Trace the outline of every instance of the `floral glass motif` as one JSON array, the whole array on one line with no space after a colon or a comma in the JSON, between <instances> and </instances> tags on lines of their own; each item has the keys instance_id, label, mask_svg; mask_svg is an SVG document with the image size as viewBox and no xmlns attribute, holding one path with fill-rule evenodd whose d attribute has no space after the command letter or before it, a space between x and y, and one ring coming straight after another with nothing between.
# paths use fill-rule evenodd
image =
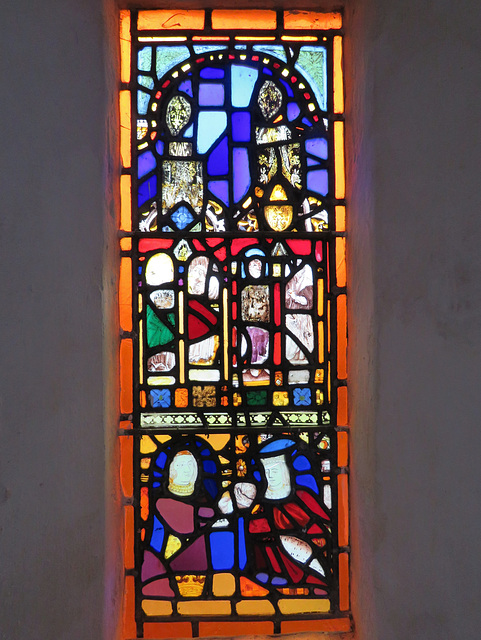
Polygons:
<instances>
[{"instance_id":1,"label":"floral glass motif","mask_svg":"<svg viewBox=\"0 0 481 640\"><path fill-rule=\"evenodd\" d=\"M135 583L135 632L127 621L128 635L206 636L219 634L276 633L298 630L348 630L347 447L345 413L345 317L343 151L340 70L340 14L305 13L304 22L294 12L246 11L252 20L242 33L229 31L235 11L123 11L122 68L124 91L130 98L131 138L122 142L123 173L131 190L122 194L122 207L131 209L131 219L122 223L123 258L131 268L131 277L124 275L133 316L122 324L121 368L133 367L132 403L121 393L122 425L130 424L121 437L133 439L135 562L125 580ZM291 27L282 36L282 20ZM243 625L233 631L231 622Z\"/></svg>"}]
</instances>

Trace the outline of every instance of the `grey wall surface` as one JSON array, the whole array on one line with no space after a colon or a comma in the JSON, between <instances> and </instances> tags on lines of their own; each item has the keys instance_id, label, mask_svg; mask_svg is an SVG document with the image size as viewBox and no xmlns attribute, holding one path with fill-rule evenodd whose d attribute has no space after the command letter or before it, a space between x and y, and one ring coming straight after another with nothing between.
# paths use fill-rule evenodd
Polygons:
<instances>
[{"instance_id":1,"label":"grey wall surface","mask_svg":"<svg viewBox=\"0 0 481 640\"><path fill-rule=\"evenodd\" d=\"M346 54L350 256L350 369L352 453L353 610L359 640L478 640L481 629L480 481L481 256L480 140L481 6L473 1L359 0L346 5ZM119 602L118 492L115 480L116 448L115 233L115 50L114 3L91 0L20 0L3 3L0 25L1 92L0 253L1 280L0 401L1 458L0 477L0 638L4 640L114 640Z\"/></svg>"}]
</instances>

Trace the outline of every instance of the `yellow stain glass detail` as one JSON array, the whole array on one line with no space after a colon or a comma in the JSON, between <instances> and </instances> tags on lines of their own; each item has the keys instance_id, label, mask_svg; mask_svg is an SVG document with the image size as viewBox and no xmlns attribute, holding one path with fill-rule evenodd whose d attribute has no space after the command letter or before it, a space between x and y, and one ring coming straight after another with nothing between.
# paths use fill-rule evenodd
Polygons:
<instances>
[{"instance_id":1,"label":"yellow stain glass detail","mask_svg":"<svg viewBox=\"0 0 481 640\"><path fill-rule=\"evenodd\" d=\"M289 396L287 391L275 391L273 394L273 402L274 406L287 406L289 403Z\"/></svg>"},{"instance_id":2,"label":"yellow stain glass detail","mask_svg":"<svg viewBox=\"0 0 481 640\"><path fill-rule=\"evenodd\" d=\"M271 194L270 201L286 200L288 199L284 188L280 184L276 184L273 189Z\"/></svg>"},{"instance_id":3,"label":"yellow stain glass detail","mask_svg":"<svg viewBox=\"0 0 481 640\"><path fill-rule=\"evenodd\" d=\"M180 549L181 545L180 539L171 534L168 539L165 551L165 555L164 553L166 559L170 557L177 551Z\"/></svg>"},{"instance_id":4,"label":"yellow stain glass detail","mask_svg":"<svg viewBox=\"0 0 481 640\"><path fill-rule=\"evenodd\" d=\"M149 436L145 435L141 437L140 447L140 451L142 454L146 454L151 453L157 449L157 447Z\"/></svg>"},{"instance_id":5,"label":"yellow stain glass detail","mask_svg":"<svg viewBox=\"0 0 481 640\"><path fill-rule=\"evenodd\" d=\"M270 227L275 231L284 231L288 228L292 221L293 215L293 207L289 205L269 205L263 208L266 220Z\"/></svg>"},{"instance_id":6,"label":"yellow stain glass detail","mask_svg":"<svg viewBox=\"0 0 481 640\"><path fill-rule=\"evenodd\" d=\"M204 575L183 575L181 576L175 576L180 595L184 597L200 597L202 594L204 588L206 576Z\"/></svg>"},{"instance_id":7,"label":"yellow stain glass detail","mask_svg":"<svg viewBox=\"0 0 481 640\"><path fill-rule=\"evenodd\" d=\"M235 582L235 578L232 574L226 573L220 573L213 576L212 590L215 597L226 596L230 596L234 594L236 586Z\"/></svg>"}]
</instances>

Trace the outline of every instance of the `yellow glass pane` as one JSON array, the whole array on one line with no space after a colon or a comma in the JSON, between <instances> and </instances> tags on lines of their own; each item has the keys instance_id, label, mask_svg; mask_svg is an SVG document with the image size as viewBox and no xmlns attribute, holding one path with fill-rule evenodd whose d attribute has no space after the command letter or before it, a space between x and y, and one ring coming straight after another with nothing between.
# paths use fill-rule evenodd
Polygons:
<instances>
[{"instance_id":1,"label":"yellow glass pane","mask_svg":"<svg viewBox=\"0 0 481 640\"><path fill-rule=\"evenodd\" d=\"M133 409L132 387L133 383L132 372L133 347L131 339L126 339L121 341L120 348L120 380L121 384L120 393L120 409L121 413L131 413Z\"/></svg>"},{"instance_id":2,"label":"yellow glass pane","mask_svg":"<svg viewBox=\"0 0 481 640\"><path fill-rule=\"evenodd\" d=\"M232 574L226 573L220 573L215 575L214 573L212 587L214 597L227 596L231 596L235 591L236 586L235 582L235 578Z\"/></svg>"},{"instance_id":3,"label":"yellow glass pane","mask_svg":"<svg viewBox=\"0 0 481 640\"><path fill-rule=\"evenodd\" d=\"M230 435L228 434L217 434L212 432L207 434L196 434L201 438L205 439L212 447L214 450L219 451L223 449L229 441Z\"/></svg>"},{"instance_id":4,"label":"yellow glass pane","mask_svg":"<svg viewBox=\"0 0 481 640\"><path fill-rule=\"evenodd\" d=\"M132 226L131 221L131 177L128 175L122 175L120 179L121 201L121 214L120 229L124 231L131 231Z\"/></svg>"},{"instance_id":5,"label":"yellow glass pane","mask_svg":"<svg viewBox=\"0 0 481 640\"><path fill-rule=\"evenodd\" d=\"M272 615L276 612L273 606L267 599L263 599L259 600L243 600L237 603L236 606L237 613L240 615L259 615L267 616Z\"/></svg>"},{"instance_id":6,"label":"yellow glass pane","mask_svg":"<svg viewBox=\"0 0 481 640\"><path fill-rule=\"evenodd\" d=\"M346 242L345 238L341 237L337 237L335 241L336 247L336 282L338 287L346 287Z\"/></svg>"},{"instance_id":7,"label":"yellow glass pane","mask_svg":"<svg viewBox=\"0 0 481 640\"><path fill-rule=\"evenodd\" d=\"M131 332L132 328L132 288L131 265L131 258L121 258L119 285L119 307L120 327L125 331Z\"/></svg>"},{"instance_id":8,"label":"yellow glass pane","mask_svg":"<svg viewBox=\"0 0 481 640\"><path fill-rule=\"evenodd\" d=\"M347 474L338 474L338 539L340 547L347 546L349 541L349 523L348 500L348 478Z\"/></svg>"},{"instance_id":9,"label":"yellow glass pane","mask_svg":"<svg viewBox=\"0 0 481 640\"><path fill-rule=\"evenodd\" d=\"M335 197L342 200L345 196L345 176L344 153L344 123L340 121L334 121L334 138L335 160Z\"/></svg>"},{"instance_id":10,"label":"yellow glass pane","mask_svg":"<svg viewBox=\"0 0 481 640\"><path fill-rule=\"evenodd\" d=\"M321 365L324 361L324 329L323 322L319 322L318 325L318 333L319 355L319 362Z\"/></svg>"},{"instance_id":11,"label":"yellow glass pane","mask_svg":"<svg viewBox=\"0 0 481 640\"><path fill-rule=\"evenodd\" d=\"M138 17L138 30L175 30L204 29L204 11L200 10L144 10L139 12Z\"/></svg>"},{"instance_id":12,"label":"yellow glass pane","mask_svg":"<svg viewBox=\"0 0 481 640\"><path fill-rule=\"evenodd\" d=\"M155 616L167 616L172 614L172 606L170 602L164 601L146 600L142 600L142 609L146 615Z\"/></svg>"},{"instance_id":13,"label":"yellow glass pane","mask_svg":"<svg viewBox=\"0 0 481 640\"><path fill-rule=\"evenodd\" d=\"M314 613L327 613L330 609L330 601L326 599L280 599L278 602L279 608L282 614L291 614Z\"/></svg>"},{"instance_id":14,"label":"yellow glass pane","mask_svg":"<svg viewBox=\"0 0 481 640\"><path fill-rule=\"evenodd\" d=\"M119 91L119 98L120 120L121 131L120 129L120 148L122 165L125 169L131 166L131 112L130 91Z\"/></svg>"},{"instance_id":15,"label":"yellow glass pane","mask_svg":"<svg viewBox=\"0 0 481 640\"><path fill-rule=\"evenodd\" d=\"M319 39L315 36L293 36L283 35L285 36L281 36L281 40L286 41L297 41L310 42L314 42L318 40Z\"/></svg>"},{"instance_id":16,"label":"yellow glass pane","mask_svg":"<svg viewBox=\"0 0 481 640\"><path fill-rule=\"evenodd\" d=\"M134 508L131 504L124 507L124 565L126 569L134 569Z\"/></svg>"},{"instance_id":17,"label":"yellow glass pane","mask_svg":"<svg viewBox=\"0 0 481 640\"><path fill-rule=\"evenodd\" d=\"M347 405L347 397L348 393L347 391L347 387L343 386L344 387L338 387L338 397L337 420L337 424L341 426L347 426L348 422Z\"/></svg>"},{"instance_id":18,"label":"yellow glass pane","mask_svg":"<svg viewBox=\"0 0 481 640\"><path fill-rule=\"evenodd\" d=\"M340 29L342 26L342 15L338 12L323 13L308 11L292 10L284 12L284 27L286 30L295 29L310 29L314 30L329 29Z\"/></svg>"},{"instance_id":19,"label":"yellow glass pane","mask_svg":"<svg viewBox=\"0 0 481 640\"><path fill-rule=\"evenodd\" d=\"M299 620L285 621L281 623L281 633L320 632L343 632L351 630L351 623L349 618L339 618L337 619L311 620Z\"/></svg>"},{"instance_id":20,"label":"yellow glass pane","mask_svg":"<svg viewBox=\"0 0 481 640\"><path fill-rule=\"evenodd\" d=\"M199 633L200 637L235 637L239 635L239 622L199 622ZM242 621L242 625L241 629L242 635L272 635L274 631L273 623L265 621Z\"/></svg>"},{"instance_id":21,"label":"yellow glass pane","mask_svg":"<svg viewBox=\"0 0 481 640\"><path fill-rule=\"evenodd\" d=\"M338 360L338 365L337 369L339 378L344 380L347 376L347 304L346 295L339 295L337 301L337 338Z\"/></svg>"},{"instance_id":22,"label":"yellow glass pane","mask_svg":"<svg viewBox=\"0 0 481 640\"><path fill-rule=\"evenodd\" d=\"M339 431L337 435L338 441L338 466L341 467L347 466L348 462L348 436L347 432Z\"/></svg>"},{"instance_id":23,"label":"yellow glass pane","mask_svg":"<svg viewBox=\"0 0 481 640\"><path fill-rule=\"evenodd\" d=\"M324 298L324 281L320 279L319 281L318 279L318 312L319 316L323 316Z\"/></svg>"},{"instance_id":24,"label":"yellow glass pane","mask_svg":"<svg viewBox=\"0 0 481 640\"><path fill-rule=\"evenodd\" d=\"M346 229L346 211L344 206L336 206L335 208L336 226L336 231L345 231Z\"/></svg>"},{"instance_id":25,"label":"yellow glass pane","mask_svg":"<svg viewBox=\"0 0 481 640\"><path fill-rule=\"evenodd\" d=\"M187 616L220 615L231 615L231 604L229 601L221 600L212 601L200 600L195 601L189 601L179 602L177 606L178 614Z\"/></svg>"},{"instance_id":26,"label":"yellow glass pane","mask_svg":"<svg viewBox=\"0 0 481 640\"><path fill-rule=\"evenodd\" d=\"M237 36L236 35L235 40L240 41L263 41L261 42L269 41L273 41L277 38L268 36L264 37L252 36Z\"/></svg>"},{"instance_id":27,"label":"yellow glass pane","mask_svg":"<svg viewBox=\"0 0 481 640\"><path fill-rule=\"evenodd\" d=\"M185 622L171 623L167 622L165 623L145 623L143 627L143 637L148 639L171 638L188 638L192 637L191 623Z\"/></svg>"},{"instance_id":28,"label":"yellow glass pane","mask_svg":"<svg viewBox=\"0 0 481 640\"><path fill-rule=\"evenodd\" d=\"M150 437L151 436L143 435L141 438L140 447L140 451L142 454L146 454L151 453L157 449L156 445Z\"/></svg>"},{"instance_id":29,"label":"yellow glass pane","mask_svg":"<svg viewBox=\"0 0 481 640\"><path fill-rule=\"evenodd\" d=\"M271 10L214 10L212 13L212 25L213 29L233 29L233 30L258 28L259 29L276 29L276 12Z\"/></svg>"},{"instance_id":30,"label":"yellow glass pane","mask_svg":"<svg viewBox=\"0 0 481 640\"><path fill-rule=\"evenodd\" d=\"M342 36L335 36L333 39L333 107L334 113L343 113L344 109L344 94L343 83L342 60Z\"/></svg>"},{"instance_id":31,"label":"yellow glass pane","mask_svg":"<svg viewBox=\"0 0 481 640\"><path fill-rule=\"evenodd\" d=\"M120 239L120 249L123 251L130 251L132 247L132 239L128 237L124 237Z\"/></svg>"},{"instance_id":32,"label":"yellow glass pane","mask_svg":"<svg viewBox=\"0 0 481 640\"><path fill-rule=\"evenodd\" d=\"M135 619L135 580L133 576L126 576L124 583L123 621L123 637L128 638L133 638L137 635Z\"/></svg>"},{"instance_id":33,"label":"yellow glass pane","mask_svg":"<svg viewBox=\"0 0 481 640\"><path fill-rule=\"evenodd\" d=\"M119 438L120 442L120 468L121 486L124 497L131 498L133 494L133 436L122 436Z\"/></svg>"},{"instance_id":34,"label":"yellow glass pane","mask_svg":"<svg viewBox=\"0 0 481 640\"><path fill-rule=\"evenodd\" d=\"M340 553L339 556L339 607L341 611L347 611L349 608L349 557L347 553Z\"/></svg>"},{"instance_id":35,"label":"yellow glass pane","mask_svg":"<svg viewBox=\"0 0 481 640\"><path fill-rule=\"evenodd\" d=\"M229 36L193 36L192 40L195 41L227 41L230 39Z\"/></svg>"},{"instance_id":36,"label":"yellow glass pane","mask_svg":"<svg viewBox=\"0 0 481 640\"><path fill-rule=\"evenodd\" d=\"M120 13L120 34L121 72L121 81L125 83L130 83L131 67L131 42L130 21L130 11L122 10Z\"/></svg>"},{"instance_id":37,"label":"yellow glass pane","mask_svg":"<svg viewBox=\"0 0 481 640\"><path fill-rule=\"evenodd\" d=\"M227 289L224 289L223 294L223 340L224 362L224 379L227 380L229 379L229 334L228 301L228 293Z\"/></svg>"}]
</instances>

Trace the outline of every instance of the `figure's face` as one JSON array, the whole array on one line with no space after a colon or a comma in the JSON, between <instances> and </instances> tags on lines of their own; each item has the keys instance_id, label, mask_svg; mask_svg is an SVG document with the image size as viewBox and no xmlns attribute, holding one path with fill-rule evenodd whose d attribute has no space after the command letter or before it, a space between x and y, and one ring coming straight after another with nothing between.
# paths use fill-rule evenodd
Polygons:
<instances>
[{"instance_id":1,"label":"figure's face","mask_svg":"<svg viewBox=\"0 0 481 640\"><path fill-rule=\"evenodd\" d=\"M261 276L262 270L262 264L261 260L257 259L255 259L250 261L248 266L249 272L252 277L257 279Z\"/></svg>"},{"instance_id":2,"label":"figure's face","mask_svg":"<svg viewBox=\"0 0 481 640\"><path fill-rule=\"evenodd\" d=\"M290 476L284 455L281 455L270 458L261 459L265 472L267 483L266 497L274 499L280 499L286 497L290 492Z\"/></svg>"},{"instance_id":3,"label":"figure's face","mask_svg":"<svg viewBox=\"0 0 481 640\"><path fill-rule=\"evenodd\" d=\"M186 487L192 484L192 492L193 490L193 486L197 477L198 471L197 463L193 455L189 452L186 451L177 453L170 464L169 473L169 489L175 494L175 485L182 487Z\"/></svg>"}]
</instances>

